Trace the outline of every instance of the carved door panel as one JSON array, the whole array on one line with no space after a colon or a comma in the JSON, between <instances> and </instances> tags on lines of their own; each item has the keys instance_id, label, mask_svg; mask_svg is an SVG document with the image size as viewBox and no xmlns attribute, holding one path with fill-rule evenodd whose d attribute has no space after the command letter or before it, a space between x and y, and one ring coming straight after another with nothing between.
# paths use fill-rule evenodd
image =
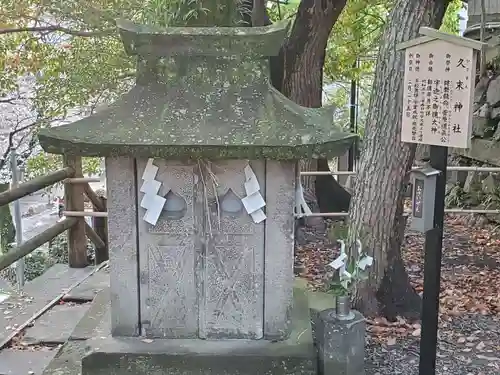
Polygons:
<instances>
[{"instance_id":1,"label":"carved door panel","mask_svg":"<svg viewBox=\"0 0 500 375\"><path fill-rule=\"evenodd\" d=\"M205 216L204 228L206 235L205 254L201 271L203 275L201 303L199 312L200 336L204 338L263 338L263 292L264 242L265 222L256 224L245 210L240 200L245 197L244 183L245 179L244 169L248 162L232 160L230 161L217 161L212 164L211 171L216 176L217 188L205 190L209 196L208 205L209 214ZM265 169L263 161L251 162L252 168L258 179L262 196L265 196Z\"/></svg>"},{"instance_id":2,"label":"carved door panel","mask_svg":"<svg viewBox=\"0 0 500 375\"><path fill-rule=\"evenodd\" d=\"M155 338L181 338L198 337L198 316L195 271L196 252L195 245L194 189L195 185L194 165L188 166L180 163L155 159L154 164L159 168L155 179L162 183L158 195L166 198L162 213L154 226L142 220L146 210L140 207L138 211L140 287L140 303L142 335ZM137 159L137 175L138 191L143 183L142 175L147 163L147 159ZM144 193L138 192L138 202L140 203Z\"/></svg>"}]
</instances>

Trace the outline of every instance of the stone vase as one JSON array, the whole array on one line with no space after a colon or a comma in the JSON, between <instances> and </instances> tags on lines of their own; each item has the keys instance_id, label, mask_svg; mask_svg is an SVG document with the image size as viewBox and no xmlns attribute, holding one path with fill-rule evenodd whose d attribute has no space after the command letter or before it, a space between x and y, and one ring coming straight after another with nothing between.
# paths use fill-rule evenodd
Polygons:
<instances>
[{"instance_id":1,"label":"stone vase","mask_svg":"<svg viewBox=\"0 0 500 375\"><path fill-rule=\"evenodd\" d=\"M336 317L339 320L350 320L354 319L355 315L351 309L351 305L350 296L348 295L344 295L342 296L337 296L336 299L335 309Z\"/></svg>"},{"instance_id":2,"label":"stone vase","mask_svg":"<svg viewBox=\"0 0 500 375\"><path fill-rule=\"evenodd\" d=\"M342 296L337 299L336 308L324 310L320 312L316 329L317 335L319 362L319 374L324 375L365 375L365 370L364 360L365 356L365 338L366 332L365 319L359 312L350 309L349 300L348 296ZM345 314L348 309L349 313Z\"/></svg>"}]
</instances>

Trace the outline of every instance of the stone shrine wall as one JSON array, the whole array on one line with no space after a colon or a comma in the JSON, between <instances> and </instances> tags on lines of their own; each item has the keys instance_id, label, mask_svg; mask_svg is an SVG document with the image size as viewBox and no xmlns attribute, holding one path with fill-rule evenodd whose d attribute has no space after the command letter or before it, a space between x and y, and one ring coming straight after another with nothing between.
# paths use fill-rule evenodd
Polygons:
<instances>
[{"instance_id":1,"label":"stone shrine wall","mask_svg":"<svg viewBox=\"0 0 500 375\"><path fill-rule=\"evenodd\" d=\"M112 331L114 336L143 336L155 338L240 338L283 340L290 332L290 314L293 296L294 205L295 199L296 162L251 161L250 165L258 179L261 193L265 201L266 220L255 223L242 207L241 200L245 195L244 187L245 179L244 169L248 162L244 160L215 161L210 168L215 177L210 180L206 169L194 162L184 163L155 159L154 164L159 168L155 179L163 184L157 194L167 199L156 225L147 224L143 219L146 210L138 206L144 196L139 190L147 160L119 157L106 159L108 187L109 236L111 275Z\"/></svg>"}]
</instances>

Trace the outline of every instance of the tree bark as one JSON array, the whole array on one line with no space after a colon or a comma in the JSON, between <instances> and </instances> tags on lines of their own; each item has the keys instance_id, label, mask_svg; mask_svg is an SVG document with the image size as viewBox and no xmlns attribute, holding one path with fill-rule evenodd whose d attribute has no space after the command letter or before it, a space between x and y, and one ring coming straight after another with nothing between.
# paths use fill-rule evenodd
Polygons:
<instances>
[{"instance_id":1,"label":"tree bark","mask_svg":"<svg viewBox=\"0 0 500 375\"><path fill-rule=\"evenodd\" d=\"M419 28L424 25L439 28L449 0L397 0L388 20L378 55L377 65L369 112L366 125L363 151L361 157L349 217L349 232L350 244L356 238L360 239L366 252L371 253L375 260L370 270L369 280L359 285L355 293L354 300L355 307L367 316L374 316L382 313L390 318L400 315L413 317L420 312L420 298L411 286L401 257L400 250L404 235L403 202L405 185L408 181L408 173L413 163L416 149L415 144L401 143L401 126L404 66L404 52L396 51L396 44L417 37ZM358 255L354 251L352 256Z\"/></svg>"},{"instance_id":2,"label":"tree bark","mask_svg":"<svg viewBox=\"0 0 500 375\"><path fill-rule=\"evenodd\" d=\"M287 97L302 106L317 108L322 106L323 78L323 70L328 39L334 25L346 4L346 0L328 0L324 1L312 0L302 0L298 8L297 14L289 36L282 49L280 55L277 59L271 59L271 77L274 86ZM314 160L305 160L300 163L301 171L313 171L318 170L318 163ZM315 175L302 178L304 188L315 192ZM321 189L325 190L337 181L331 176L327 176L321 180ZM320 206L321 211L325 212L325 208ZM325 159L322 164L327 164Z\"/></svg>"},{"instance_id":3,"label":"tree bark","mask_svg":"<svg viewBox=\"0 0 500 375\"><path fill-rule=\"evenodd\" d=\"M299 6L290 35L280 52L279 56L270 58L270 69L272 85L290 99L303 106L316 108L322 106L323 70L328 39L334 25L346 4L346 0L330 0L322 2L315 0L302 0ZM332 212L331 206L344 208L337 211L347 211L351 195L331 176L322 176L318 178L314 176L302 177L302 183L305 189L315 193L321 212ZM249 10L243 21L252 26L267 25L271 24L268 16L262 12L262 0L243 0L243 7ZM327 159L317 160L302 160L299 167L303 171L329 171Z\"/></svg>"}]
</instances>

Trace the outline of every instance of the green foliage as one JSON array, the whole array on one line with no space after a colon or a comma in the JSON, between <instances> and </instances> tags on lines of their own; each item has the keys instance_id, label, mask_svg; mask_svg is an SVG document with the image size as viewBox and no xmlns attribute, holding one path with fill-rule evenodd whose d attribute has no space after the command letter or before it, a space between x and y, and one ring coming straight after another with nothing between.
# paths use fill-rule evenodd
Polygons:
<instances>
[{"instance_id":1,"label":"green foliage","mask_svg":"<svg viewBox=\"0 0 500 375\"><path fill-rule=\"evenodd\" d=\"M325 64L325 76L327 80L332 81L357 79L365 73L371 73L374 69L377 50L391 3L389 0L350 0L347 4L339 19L334 26L327 48ZM356 61L359 57L360 63L358 67L355 67Z\"/></svg>"},{"instance_id":2,"label":"green foliage","mask_svg":"<svg viewBox=\"0 0 500 375\"><path fill-rule=\"evenodd\" d=\"M49 244L48 254L49 258L53 260L54 263L60 263L67 264L69 260L68 257L68 249L67 234L63 233L53 239ZM87 238L87 253L90 258L93 259L95 255L95 248L91 242Z\"/></svg>"},{"instance_id":3,"label":"green foliage","mask_svg":"<svg viewBox=\"0 0 500 375\"><path fill-rule=\"evenodd\" d=\"M459 30L459 14L458 14L462 7L462 0L451 0L449 4L442 23L440 30L441 31L453 34L458 34Z\"/></svg>"},{"instance_id":4,"label":"green foliage","mask_svg":"<svg viewBox=\"0 0 500 375\"><path fill-rule=\"evenodd\" d=\"M25 281L30 281L40 276L49 268L56 263L51 257L47 255L43 249L38 249L29 254L24 258L25 264ZM9 267L0 272L1 276L7 280L12 284L16 284L16 273L14 267Z\"/></svg>"},{"instance_id":5,"label":"green foliage","mask_svg":"<svg viewBox=\"0 0 500 375\"><path fill-rule=\"evenodd\" d=\"M30 179L50 173L59 169L63 168L63 163L61 155L42 153L30 157L26 162L26 172ZM83 158L82 160L82 170L84 175L93 175L102 173L100 166L101 164L101 158Z\"/></svg>"},{"instance_id":6,"label":"green foliage","mask_svg":"<svg viewBox=\"0 0 500 375\"><path fill-rule=\"evenodd\" d=\"M103 0L88 0L64 2L57 0L48 0L41 2L34 0L0 0L0 27L2 31L0 42L0 98L20 91L19 78L29 76L35 80L34 93L29 101L36 116L32 129L49 126L73 116L86 115L100 105L110 103L129 88L135 74L136 58L127 56L115 27L114 19L121 18L162 26L187 24L193 26L207 24L225 26L239 23L243 10L239 2L228 0L126 0L107 1ZM52 160L43 161L31 161L31 167L40 166L44 172ZM32 167L30 173L35 173Z\"/></svg>"},{"instance_id":7,"label":"green foliage","mask_svg":"<svg viewBox=\"0 0 500 375\"><path fill-rule=\"evenodd\" d=\"M244 10L240 7L238 2L233 0L171 0L167 1L163 0L148 0L139 18L141 22L163 26L185 25L192 26L204 26L208 25L227 26L231 26L239 24L241 19L241 14Z\"/></svg>"},{"instance_id":8,"label":"green foliage","mask_svg":"<svg viewBox=\"0 0 500 375\"><path fill-rule=\"evenodd\" d=\"M458 184L454 184L449 190L445 198L445 206L449 208L462 208L466 206L470 199L470 194L464 191L462 187Z\"/></svg>"},{"instance_id":9,"label":"green foliage","mask_svg":"<svg viewBox=\"0 0 500 375\"><path fill-rule=\"evenodd\" d=\"M500 209L500 187L496 187L493 191L489 193L485 193L482 198L481 205L487 210L495 210Z\"/></svg>"},{"instance_id":10,"label":"green foliage","mask_svg":"<svg viewBox=\"0 0 500 375\"><path fill-rule=\"evenodd\" d=\"M332 92L328 94L328 102L336 107L335 120L337 124L347 128L350 123L350 88L351 80L356 80L358 93L357 103L359 132L362 137L364 130L364 123L368 108L373 80L373 75L375 68L377 51L387 16L391 6L391 0L368 1L364 0L350 0L334 27L328 44L325 65L325 79L329 82L335 82L337 88Z\"/></svg>"},{"instance_id":11,"label":"green foliage","mask_svg":"<svg viewBox=\"0 0 500 375\"><path fill-rule=\"evenodd\" d=\"M355 241L357 243L353 247L354 251L346 252L345 253L343 248L344 244L344 240L338 240L341 245L341 254L335 261L343 261L344 267L339 268L334 274L328 285L328 292L338 296L345 295L350 295L357 287L359 283L368 280L369 274L367 268L373 264L373 258L362 251L362 244L359 240Z\"/></svg>"},{"instance_id":12,"label":"green foliage","mask_svg":"<svg viewBox=\"0 0 500 375\"><path fill-rule=\"evenodd\" d=\"M328 94L328 103L336 105L335 120L337 124L347 128L350 123L350 83L353 79L357 80L358 90L357 106L358 112L358 132L363 138L364 130L364 125L369 104L375 68L377 51L380 43L387 16L393 4L392 0L379 0L375 1L359 0L350 0L338 21L335 25L328 45L325 63L325 77L327 81L336 83L337 88ZM458 13L462 5L461 0L452 0L449 5L443 21L441 31L457 34L459 29Z\"/></svg>"},{"instance_id":13,"label":"green foliage","mask_svg":"<svg viewBox=\"0 0 500 375\"><path fill-rule=\"evenodd\" d=\"M53 239L49 244L49 248L48 253L50 257L56 261L56 263L60 263L67 264L69 260L68 257L68 251L67 234L63 233Z\"/></svg>"},{"instance_id":14,"label":"green foliage","mask_svg":"<svg viewBox=\"0 0 500 375\"><path fill-rule=\"evenodd\" d=\"M30 281L41 275L49 268L55 263L51 258L47 256L43 250L35 250L34 252L25 257L25 280Z\"/></svg>"},{"instance_id":15,"label":"green foliage","mask_svg":"<svg viewBox=\"0 0 500 375\"><path fill-rule=\"evenodd\" d=\"M26 162L26 170L25 179L32 179L58 170L63 168L63 161L61 155L50 154L43 152L41 152L28 158ZM82 158L82 171L84 175L99 175L101 172L101 158ZM44 189L49 193L55 188L61 186L63 183L58 183Z\"/></svg>"},{"instance_id":16,"label":"green foliage","mask_svg":"<svg viewBox=\"0 0 500 375\"><path fill-rule=\"evenodd\" d=\"M281 20L294 18L297 11L298 6L300 2L293 3L284 5L277 2L269 2L267 6L267 11L271 21L275 22Z\"/></svg>"},{"instance_id":17,"label":"green foliage","mask_svg":"<svg viewBox=\"0 0 500 375\"><path fill-rule=\"evenodd\" d=\"M25 280L30 281L41 275L54 264L68 264L68 251L67 234L63 233L49 242L48 249L44 247L36 250L29 254L25 258ZM15 268L9 267L0 272L0 275L14 285L16 282ZM95 253L95 249L88 239L87 242L87 250L90 257L93 258Z\"/></svg>"}]
</instances>

